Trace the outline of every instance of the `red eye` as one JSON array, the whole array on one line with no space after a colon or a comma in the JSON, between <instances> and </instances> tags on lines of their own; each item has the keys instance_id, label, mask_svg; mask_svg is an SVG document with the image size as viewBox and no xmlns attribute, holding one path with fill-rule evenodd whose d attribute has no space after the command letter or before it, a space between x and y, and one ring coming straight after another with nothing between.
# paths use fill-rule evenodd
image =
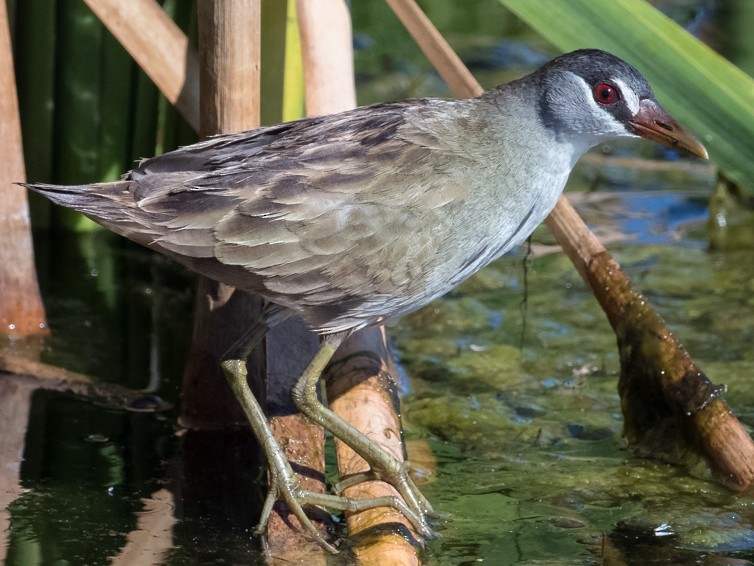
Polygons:
<instances>
[{"instance_id":1,"label":"red eye","mask_svg":"<svg viewBox=\"0 0 754 566\"><path fill-rule=\"evenodd\" d=\"M593 90L593 94L596 101L602 104L612 104L618 97L618 92L611 84L605 83L598 83Z\"/></svg>"}]
</instances>

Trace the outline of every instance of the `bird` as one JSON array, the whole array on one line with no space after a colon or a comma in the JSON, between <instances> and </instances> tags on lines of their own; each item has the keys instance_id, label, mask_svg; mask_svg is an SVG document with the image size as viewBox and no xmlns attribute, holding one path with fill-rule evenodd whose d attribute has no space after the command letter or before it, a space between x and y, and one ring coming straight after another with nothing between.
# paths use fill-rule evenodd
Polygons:
<instances>
[{"instance_id":1,"label":"bird","mask_svg":"<svg viewBox=\"0 0 754 566\"><path fill-rule=\"evenodd\" d=\"M403 513L422 536L431 536L432 506L413 483L404 466L317 400L317 382L340 343L353 332L369 326L391 323L441 297L484 266L525 241L553 209L577 160L589 149L614 137L643 138L707 159L704 144L663 109L640 71L616 56L598 49L583 49L556 57L529 75L494 88L473 99L428 98L391 102L215 137L142 161L118 181L77 186L23 184L58 204L79 211L106 228L165 255L207 277L266 299L262 320L246 332L220 364L264 451L269 471L269 489L256 533L263 533L273 504L282 499L320 545L334 552L306 517L304 506L319 505L352 510L388 505ZM322 337L318 351L292 389L292 399L301 412L350 446L370 464L371 476L394 485L400 497L361 500L302 491L246 381L245 357L268 329L290 316L297 316Z\"/></svg>"}]
</instances>

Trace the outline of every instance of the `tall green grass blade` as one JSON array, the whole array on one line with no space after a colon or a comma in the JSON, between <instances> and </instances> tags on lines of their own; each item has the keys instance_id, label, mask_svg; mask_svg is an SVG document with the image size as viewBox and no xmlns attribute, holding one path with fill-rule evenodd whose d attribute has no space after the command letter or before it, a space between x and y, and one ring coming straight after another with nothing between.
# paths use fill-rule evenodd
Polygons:
<instances>
[{"instance_id":1,"label":"tall green grass blade","mask_svg":"<svg viewBox=\"0 0 754 566\"><path fill-rule=\"evenodd\" d=\"M132 168L137 160L155 155L156 151L156 134L158 119L158 100L159 92L153 82L140 68L136 63L131 64L131 73L134 101L130 118L131 125L130 148L126 170Z\"/></svg>"},{"instance_id":2,"label":"tall green grass blade","mask_svg":"<svg viewBox=\"0 0 754 566\"><path fill-rule=\"evenodd\" d=\"M281 121L283 112L284 82L284 70L286 55L286 16L288 8L288 2L284 0L263 0L261 14L262 18L261 31L261 93L260 120L262 124L274 124Z\"/></svg>"},{"instance_id":3,"label":"tall green grass blade","mask_svg":"<svg viewBox=\"0 0 754 566\"><path fill-rule=\"evenodd\" d=\"M182 146L189 145L197 141L198 135L171 104L162 95L158 94L158 128L154 155L158 155ZM191 45L197 46L197 12L195 0L165 0L162 5L164 10L187 35Z\"/></svg>"},{"instance_id":4,"label":"tall green grass blade","mask_svg":"<svg viewBox=\"0 0 754 566\"><path fill-rule=\"evenodd\" d=\"M283 92L282 121L291 121L302 117L305 113L305 84L303 72L303 64L299 28L296 13L296 0L288 0L288 8L286 22L284 75L283 79L284 87Z\"/></svg>"},{"instance_id":5,"label":"tall green grass blade","mask_svg":"<svg viewBox=\"0 0 754 566\"><path fill-rule=\"evenodd\" d=\"M129 166L128 160L130 145L129 140L131 131L130 127L134 105L134 98L132 76L132 60L130 56L110 32L104 29L101 42L100 76L98 89L99 93L98 103L100 116L98 137L99 153L96 179L102 181L117 180Z\"/></svg>"}]
</instances>

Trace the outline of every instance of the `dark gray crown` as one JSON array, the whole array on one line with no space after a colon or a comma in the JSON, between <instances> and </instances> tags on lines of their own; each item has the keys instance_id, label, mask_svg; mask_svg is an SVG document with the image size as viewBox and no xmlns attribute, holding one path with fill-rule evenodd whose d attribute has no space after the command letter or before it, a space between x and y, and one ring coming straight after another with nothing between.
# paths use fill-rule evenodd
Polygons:
<instances>
[{"instance_id":1,"label":"dark gray crown","mask_svg":"<svg viewBox=\"0 0 754 566\"><path fill-rule=\"evenodd\" d=\"M621 79L641 98L653 97L652 90L644 76L635 68L615 55L598 49L583 49L568 53L554 59L540 69L544 71L555 68L564 69L582 77L590 86L594 86L603 81L613 78Z\"/></svg>"}]
</instances>

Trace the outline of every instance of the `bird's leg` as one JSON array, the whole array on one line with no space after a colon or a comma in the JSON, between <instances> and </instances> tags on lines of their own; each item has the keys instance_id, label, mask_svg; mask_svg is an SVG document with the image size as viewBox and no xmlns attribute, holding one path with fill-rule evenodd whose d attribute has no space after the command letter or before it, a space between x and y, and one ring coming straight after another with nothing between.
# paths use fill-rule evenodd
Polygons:
<instances>
[{"instance_id":1,"label":"bird's leg","mask_svg":"<svg viewBox=\"0 0 754 566\"><path fill-rule=\"evenodd\" d=\"M318 544L334 554L337 550L325 541L303 511L302 505L309 503L307 499L308 492L300 489L297 479L279 444L275 438L263 410L252 393L247 382L247 371L245 359L228 359L221 362L222 369L264 453L269 471L269 488L259 521L254 534L261 535L265 533L274 502L279 499L285 501L291 511L299 520L304 528L310 532Z\"/></svg>"},{"instance_id":2,"label":"bird's leg","mask_svg":"<svg viewBox=\"0 0 754 566\"><path fill-rule=\"evenodd\" d=\"M274 435L262 408L248 386L246 360L251 350L261 339L268 329L266 325L260 324L251 329L231 349L221 363L222 370L252 429L264 453L269 471L269 488L255 534L264 535L274 503L278 500L284 501L291 511L319 545L332 553L337 553L336 549L325 540L306 515L302 506L309 505L333 508L346 511L356 512L377 507L391 507L400 512L416 525L422 524L422 520L397 497L384 497L362 500L304 490L300 488L298 480ZM319 351L310 365L325 367L332 353L321 363L322 356Z\"/></svg>"},{"instance_id":3,"label":"bird's leg","mask_svg":"<svg viewBox=\"0 0 754 566\"><path fill-rule=\"evenodd\" d=\"M417 523L409 514L405 516L423 536L431 536L431 531L424 516L433 513L432 507L415 485L408 473L408 465L400 461L346 421L324 406L317 397L317 385L324 370L340 344L348 337L348 332L325 335L314 358L292 389L292 396L294 403L301 412L313 421L319 424L350 447L371 466L369 477L387 482L395 488L413 512L414 517L420 518Z\"/></svg>"}]
</instances>

